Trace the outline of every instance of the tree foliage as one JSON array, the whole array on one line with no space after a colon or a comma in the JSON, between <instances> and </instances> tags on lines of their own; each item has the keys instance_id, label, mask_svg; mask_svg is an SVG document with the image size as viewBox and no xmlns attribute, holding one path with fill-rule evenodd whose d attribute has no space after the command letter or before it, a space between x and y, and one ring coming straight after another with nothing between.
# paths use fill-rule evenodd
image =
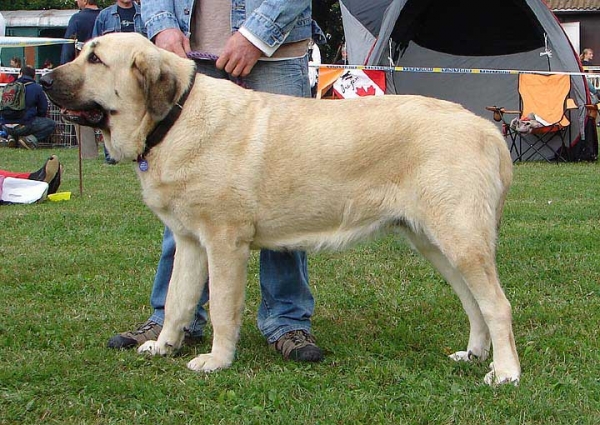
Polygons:
<instances>
[{"instance_id":1,"label":"tree foliage","mask_svg":"<svg viewBox=\"0 0 600 425\"><path fill-rule=\"evenodd\" d=\"M340 8L338 0L321 0L313 1L313 17L325 33L328 39L327 45L320 47L323 63L333 63L340 58L340 49L344 39Z\"/></svg>"},{"instance_id":2,"label":"tree foliage","mask_svg":"<svg viewBox=\"0 0 600 425\"><path fill-rule=\"evenodd\" d=\"M41 10L58 9L62 10L67 9L76 9L77 6L74 0L2 0L0 3L0 10ZM98 0L98 6L105 7L114 3L114 0Z\"/></svg>"}]
</instances>

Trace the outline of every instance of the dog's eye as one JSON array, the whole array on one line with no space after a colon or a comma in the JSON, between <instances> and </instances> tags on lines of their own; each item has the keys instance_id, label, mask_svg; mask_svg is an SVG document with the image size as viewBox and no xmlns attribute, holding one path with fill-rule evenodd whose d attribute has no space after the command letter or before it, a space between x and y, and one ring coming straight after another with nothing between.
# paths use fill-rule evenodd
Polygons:
<instances>
[{"instance_id":1,"label":"dog's eye","mask_svg":"<svg viewBox=\"0 0 600 425\"><path fill-rule=\"evenodd\" d=\"M94 53L91 53L88 57L88 62L96 64L102 63L102 62L98 56Z\"/></svg>"}]
</instances>

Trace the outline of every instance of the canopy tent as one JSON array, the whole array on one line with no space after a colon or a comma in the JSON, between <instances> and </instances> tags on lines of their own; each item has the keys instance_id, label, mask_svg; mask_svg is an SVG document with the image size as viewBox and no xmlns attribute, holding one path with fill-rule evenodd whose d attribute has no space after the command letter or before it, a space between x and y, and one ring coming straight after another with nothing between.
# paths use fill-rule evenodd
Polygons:
<instances>
[{"instance_id":1,"label":"canopy tent","mask_svg":"<svg viewBox=\"0 0 600 425\"><path fill-rule=\"evenodd\" d=\"M406 71L388 73L385 92L395 94L418 94L450 100L461 104L478 115L491 118L485 107L493 105L513 110L519 109L519 99L517 86L518 72L507 73L482 72L478 70L544 71L581 73L581 67L578 57L558 21L542 0L505 0L484 5L478 0L379 0L340 0L349 64L402 67ZM581 74L571 76L571 96L578 108L571 117L571 150L575 159L594 159L597 155L597 137L593 120L587 114L585 105L591 103L586 78ZM426 71L432 69L440 70L436 72Z\"/></svg>"}]
</instances>

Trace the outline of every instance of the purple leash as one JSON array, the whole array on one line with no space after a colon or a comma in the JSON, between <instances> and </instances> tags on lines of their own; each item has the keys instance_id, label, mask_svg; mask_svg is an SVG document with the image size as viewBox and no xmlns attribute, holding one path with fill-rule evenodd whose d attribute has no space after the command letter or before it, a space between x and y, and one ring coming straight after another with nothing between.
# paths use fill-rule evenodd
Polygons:
<instances>
[{"instance_id":1,"label":"purple leash","mask_svg":"<svg viewBox=\"0 0 600 425\"><path fill-rule=\"evenodd\" d=\"M215 62L218 60L219 56L203 52L195 51L191 51L187 53L188 58L195 60L205 60ZM248 88L247 87L244 81L241 77L230 77L231 81L240 86L244 88Z\"/></svg>"},{"instance_id":2,"label":"purple leash","mask_svg":"<svg viewBox=\"0 0 600 425\"><path fill-rule=\"evenodd\" d=\"M216 62L218 60L218 56L216 55L211 54L197 51L191 51L187 53L187 55L190 59L199 60L207 60Z\"/></svg>"}]
</instances>

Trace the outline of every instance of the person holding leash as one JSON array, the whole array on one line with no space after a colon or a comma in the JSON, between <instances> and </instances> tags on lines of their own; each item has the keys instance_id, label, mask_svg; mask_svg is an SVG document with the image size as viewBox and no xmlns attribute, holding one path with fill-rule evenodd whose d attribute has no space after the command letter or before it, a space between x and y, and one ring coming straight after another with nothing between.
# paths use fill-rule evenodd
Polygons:
<instances>
[{"instance_id":1,"label":"person holding leash","mask_svg":"<svg viewBox=\"0 0 600 425\"><path fill-rule=\"evenodd\" d=\"M196 59L197 71L213 77L236 81L253 90L302 97L311 97L308 75L308 45L311 38L324 39L322 32L312 21L310 0L290 2L283 0L233 0L229 2L214 0L155 0L142 2L142 17L145 23L148 37L158 46L182 56ZM258 326L271 347L288 359L313 362L323 360L323 354L311 332L311 318L314 308L314 301L308 283L307 257L304 252L277 252L262 249L260 256L260 280L262 299L258 314ZM113 336L108 343L109 348L133 348L158 337L164 322L164 307L176 249L172 232L166 227L163 238L162 251L151 295L152 314L149 320L135 330ZM206 287L195 313L195 318L186 330L186 342L192 342L202 337L207 318L203 305L209 300Z\"/></svg>"}]
</instances>

